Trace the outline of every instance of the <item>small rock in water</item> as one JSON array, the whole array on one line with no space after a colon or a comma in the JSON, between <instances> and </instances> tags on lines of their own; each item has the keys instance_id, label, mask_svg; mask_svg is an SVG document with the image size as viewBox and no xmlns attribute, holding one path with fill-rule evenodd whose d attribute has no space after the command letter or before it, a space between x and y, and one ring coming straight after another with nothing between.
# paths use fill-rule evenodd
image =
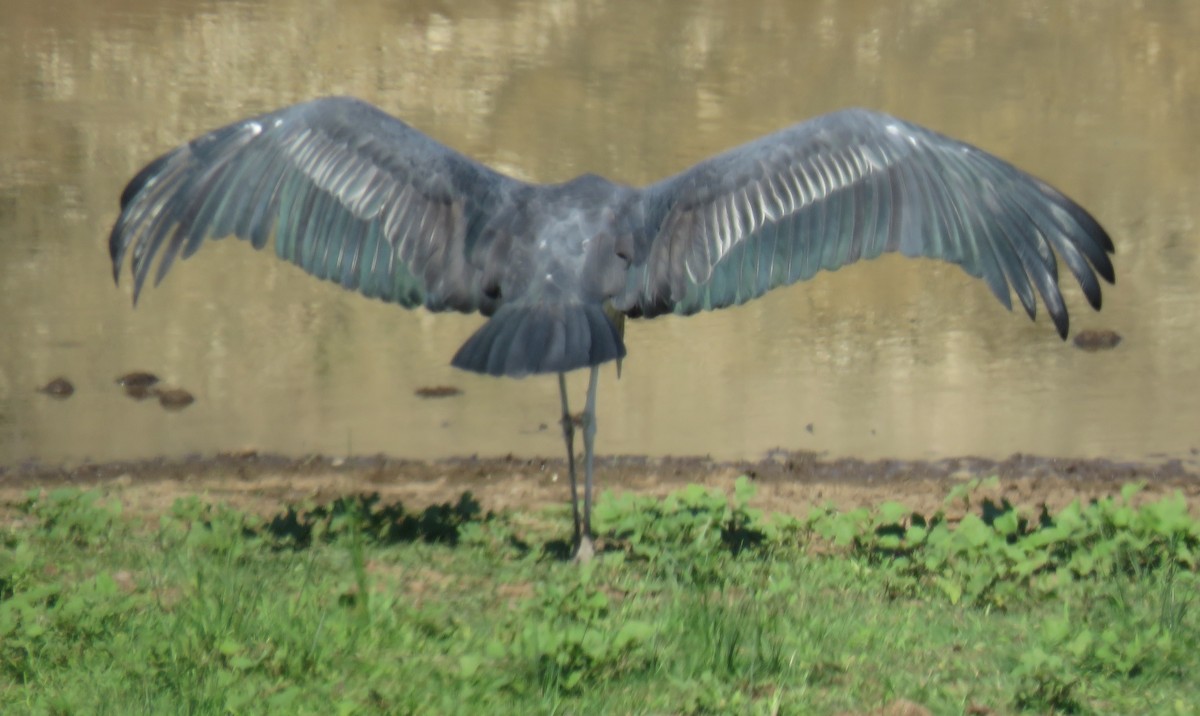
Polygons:
<instances>
[{"instance_id":1,"label":"small rock in water","mask_svg":"<svg viewBox=\"0 0 1200 716\"><path fill-rule=\"evenodd\" d=\"M74 393L74 386L69 380L63 377L57 377L42 387L38 389L38 391L60 400L68 398Z\"/></svg>"},{"instance_id":2,"label":"small rock in water","mask_svg":"<svg viewBox=\"0 0 1200 716\"><path fill-rule=\"evenodd\" d=\"M162 407L168 410L176 411L181 410L194 402L195 398L191 393L183 389L175 388L168 388L155 391Z\"/></svg>"},{"instance_id":3,"label":"small rock in water","mask_svg":"<svg viewBox=\"0 0 1200 716\"><path fill-rule=\"evenodd\" d=\"M462 390L456 387L447 385L438 385L436 386L427 386L418 388L413 392L416 396L427 399L451 397L462 394Z\"/></svg>"},{"instance_id":4,"label":"small rock in water","mask_svg":"<svg viewBox=\"0 0 1200 716\"><path fill-rule=\"evenodd\" d=\"M152 386L134 385L124 385L124 391L125 395L131 398L139 401L148 398L157 396L157 392Z\"/></svg>"},{"instance_id":5,"label":"small rock in water","mask_svg":"<svg viewBox=\"0 0 1200 716\"><path fill-rule=\"evenodd\" d=\"M1122 340L1122 338L1116 331L1089 329L1077 333L1074 339L1075 346L1083 350L1091 352L1115 348Z\"/></svg>"},{"instance_id":6,"label":"small rock in water","mask_svg":"<svg viewBox=\"0 0 1200 716\"><path fill-rule=\"evenodd\" d=\"M125 374L117 378L115 382L119 385L127 388L148 388L158 383L159 379L155 374L142 371L134 371Z\"/></svg>"}]
</instances>

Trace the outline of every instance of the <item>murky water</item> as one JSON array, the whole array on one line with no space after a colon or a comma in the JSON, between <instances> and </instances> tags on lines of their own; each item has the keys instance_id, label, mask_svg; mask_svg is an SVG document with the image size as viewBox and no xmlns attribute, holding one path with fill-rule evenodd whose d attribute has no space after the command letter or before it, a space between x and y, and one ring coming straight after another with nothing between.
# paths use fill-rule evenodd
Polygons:
<instances>
[{"instance_id":1,"label":"murky water","mask_svg":"<svg viewBox=\"0 0 1200 716\"><path fill-rule=\"evenodd\" d=\"M1118 283L1095 315L1071 286L1072 327L1116 329L1126 340L1114 351L1088 354L1059 341L1048 323L1005 312L979 281L934 262L886 258L778 291L746 306L697 317L636 322L628 328L629 357L620 381L606 368L600 389L600 452L755 457L775 446L865 457L1035 453L1136 458L1165 454L1189 459L1200 444L1200 55L1200 3L1082 0L761 2L339 2L0 0L0 369L0 462L114 459L250 448L289 453L384 453L407 457L505 453L559 455L556 382L550 377L506 381L449 369L448 359L482 319L404 310L362 299L232 240L208 246L131 309L128 286L112 287L105 244L120 190L135 170L161 152L199 133L256 112L324 94L352 94L369 100L471 156L523 178L555 182L588 170L637 185L650 182L725 148L821 112L855 104L882 109L978 144L1049 180L1094 211L1116 240ZM112 379L132 369L150 370L197 394L197 403L176 414L124 397ZM75 382L75 395L59 402L33 390L59 374ZM413 390L443 383L463 389L460 397L422 401ZM572 376L579 404L585 375Z\"/></svg>"}]
</instances>

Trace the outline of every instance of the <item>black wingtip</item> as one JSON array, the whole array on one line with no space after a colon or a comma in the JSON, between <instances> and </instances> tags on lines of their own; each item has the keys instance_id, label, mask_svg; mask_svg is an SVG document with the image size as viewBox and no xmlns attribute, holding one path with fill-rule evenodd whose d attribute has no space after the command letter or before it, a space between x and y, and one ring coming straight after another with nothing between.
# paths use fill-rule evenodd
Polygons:
<instances>
[{"instance_id":1,"label":"black wingtip","mask_svg":"<svg viewBox=\"0 0 1200 716\"><path fill-rule=\"evenodd\" d=\"M452 366L465 370L492 375L516 377L539 373L560 373L623 358L626 354L626 349L617 329L605 315L600 305L566 304L547 306L504 306L464 343L451 361Z\"/></svg>"},{"instance_id":2,"label":"black wingtip","mask_svg":"<svg viewBox=\"0 0 1200 716\"><path fill-rule=\"evenodd\" d=\"M177 149L160 156L141 169L126 185L122 191L119 202L121 212L110 233L108 245L114 283L119 286L120 273L127 252L134 240L130 235L131 224L137 223L131 216L131 212L136 213L131 206L139 195L157 178L169 161L180 153L181 149ZM134 304L136 305L137 293L135 289Z\"/></svg>"},{"instance_id":3,"label":"black wingtip","mask_svg":"<svg viewBox=\"0 0 1200 716\"><path fill-rule=\"evenodd\" d=\"M1069 317L1065 311L1060 314L1052 315L1056 330L1060 337L1063 341L1067 340L1069 329Z\"/></svg>"},{"instance_id":4,"label":"black wingtip","mask_svg":"<svg viewBox=\"0 0 1200 716\"><path fill-rule=\"evenodd\" d=\"M111 264L114 283L119 286L120 267L123 262L126 245L122 240L122 228L124 219L123 215L118 218L110 232L108 240L108 247Z\"/></svg>"}]
</instances>

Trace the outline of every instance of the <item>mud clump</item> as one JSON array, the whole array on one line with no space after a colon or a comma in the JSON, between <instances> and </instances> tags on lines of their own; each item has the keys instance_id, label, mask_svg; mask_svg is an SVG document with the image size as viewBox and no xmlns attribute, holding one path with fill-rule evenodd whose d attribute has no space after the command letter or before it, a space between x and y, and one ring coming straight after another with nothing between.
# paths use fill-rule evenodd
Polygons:
<instances>
[{"instance_id":1,"label":"mud clump","mask_svg":"<svg viewBox=\"0 0 1200 716\"><path fill-rule=\"evenodd\" d=\"M464 392L456 387L448 385L438 385L434 386L425 386L417 388L413 393L418 397L425 399L436 399L452 397L460 395Z\"/></svg>"},{"instance_id":2,"label":"mud clump","mask_svg":"<svg viewBox=\"0 0 1200 716\"><path fill-rule=\"evenodd\" d=\"M148 388L157 384L161 381L155 374L142 371L133 371L117 377L115 383L126 388Z\"/></svg>"},{"instance_id":3,"label":"mud clump","mask_svg":"<svg viewBox=\"0 0 1200 716\"><path fill-rule=\"evenodd\" d=\"M157 396L161 406L165 409L171 411L180 411L192 404L195 400L194 396L188 391L180 388L169 388L167 389L158 389L154 391Z\"/></svg>"},{"instance_id":4,"label":"mud clump","mask_svg":"<svg viewBox=\"0 0 1200 716\"><path fill-rule=\"evenodd\" d=\"M57 377L36 390L57 400L64 400L70 397L76 391L71 381L63 377Z\"/></svg>"},{"instance_id":5,"label":"mud clump","mask_svg":"<svg viewBox=\"0 0 1200 716\"><path fill-rule=\"evenodd\" d=\"M1076 334L1073 340L1076 347L1087 352L1093 352L1112 349L1122 342L1122 337L1114 331L1108 330L1087 329Z\"/></svg>"}]
</instances>

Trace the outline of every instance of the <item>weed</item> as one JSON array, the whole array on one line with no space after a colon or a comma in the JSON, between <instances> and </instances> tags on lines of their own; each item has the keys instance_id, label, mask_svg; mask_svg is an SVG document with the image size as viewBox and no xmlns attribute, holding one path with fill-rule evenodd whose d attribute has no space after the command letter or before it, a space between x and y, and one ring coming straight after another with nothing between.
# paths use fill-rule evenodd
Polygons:
<instances>
[{"instance_id":1,"label":"weed","mask_svg":"<svg viewBox=\"0 0 1200 716\"><path fill-rule=\"evenodd\" d=\"M516 662L529 664L532 680L543 691L574 691L612 679L632 670L644 669L651 660L646 647L654 635L654 627L644 620L619 618L611 597L594 584L593 569L589 567L563 583L552 583L542 586L537 598L511 625L511 646L503 651ZM520 689L518 683L510 683L508 687Z\"/></svg>"},{"instance_id":2,"label":"weed","mask_svg":"<svg viewBox=\"0 0 1200 716\"><path fill-rule=\"evenodd\" d=\"M732 503L723 493L696 485L690 485L662 500L627 493L618 496L608 491L601 496L594 513L594 526L611 544L620 545L631 560L648 562L660 571L682 577L695 584L713 584L721 581L727 560L746 550L762 545L768 536L761 512L747 506L754 493L754 485L743 475L736 482Z\"/></svg>"},{"instance_id":3,"label":"weed","mask_svg":"<svg viewBox=\"0 0 1200 716\"><path fill-rule=\"evenodd\" d=\"M1017 681L1015 704L1023 709L1054 712L1077 713L1081 706L1077 697L1078 677L1069 667L1069 663L1060 656L1047 653L1038 646L1022 655L1018 665L1012 672Z\"/></svg>"},{"instance_id":4,"label":"weed","mask_svg":"<svg viewBox=\"0 0 1200 716\"><path fill-rule=\"evenodd\" d=\"M77 488L60 488L44 494L37 490L30 491L21 505L21 510L37 519L48 538L52 540L70 542L79 546L93 546L105 542L122 528L120 521L121 509L119 502L102 500L98 492L81 490Z\"/></svg>"}]
</instances>

